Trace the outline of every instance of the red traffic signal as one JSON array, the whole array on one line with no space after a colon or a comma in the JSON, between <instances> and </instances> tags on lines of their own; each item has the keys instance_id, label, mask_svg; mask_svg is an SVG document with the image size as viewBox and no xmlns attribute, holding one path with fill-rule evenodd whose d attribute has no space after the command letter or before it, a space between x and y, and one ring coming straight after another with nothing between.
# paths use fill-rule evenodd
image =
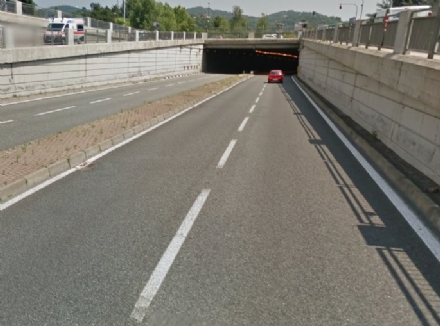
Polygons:
<instances>
[{"instance_id":1,"label":"red traffic signal","mask_svg":"<svg viewBox=\"0 0 440 326\"><path fill-rule=\"evenodd\" d=\"M342 9L342 4L340 4L339 8Z\"/></svg>"}]
</instances>

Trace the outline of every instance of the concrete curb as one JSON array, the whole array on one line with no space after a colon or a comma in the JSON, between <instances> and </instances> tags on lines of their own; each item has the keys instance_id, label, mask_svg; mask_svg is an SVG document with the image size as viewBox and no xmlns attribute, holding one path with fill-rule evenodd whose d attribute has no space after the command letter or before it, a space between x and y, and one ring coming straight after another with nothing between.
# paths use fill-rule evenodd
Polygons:
<instances>
[{"instance_id":1,"label":"concrete curb","mask_svg":"<svg viewBox=\"0 0 440 326\"><path fill-rule=\"evenodd\" d=\"M367 159L374 162L375 168L383 175L384 175L394 188L398 190L401 194L406 199L422 214L422 218L426 223L430 227L440 234L440 207L390 162L375 149L363 138L352 129L330 108L313 92L308 84L299 78L296 78L310 97L320 104L320 107L326 114L336 125L358 148Z\"/></svg>"},{"instance_id":2,"label":"concrete curb","mask_svg":"<svg viewBox=\"0 0 440 326\"><path fill-rule=\"evenodd\" d=\"M206 102L208 98L214 95L208 95L192 101L171 110L158 117L152 119L123 132L96 145L90 147L84 150L71 155L69 158L60 160L46 167L40 169L19 179L16 180L5 186L0 188L0 204L6 202L16 196L38 185L45 181L71 169L81 166L89 159L110 148L126 140L134 137L138 134L171 117L172 117L189 108L194 107ZM215 92L214 97L222 93L226 90L234 87L252 77L252 74L250 76L225 88Z\"/></svg>"}]
</instances>

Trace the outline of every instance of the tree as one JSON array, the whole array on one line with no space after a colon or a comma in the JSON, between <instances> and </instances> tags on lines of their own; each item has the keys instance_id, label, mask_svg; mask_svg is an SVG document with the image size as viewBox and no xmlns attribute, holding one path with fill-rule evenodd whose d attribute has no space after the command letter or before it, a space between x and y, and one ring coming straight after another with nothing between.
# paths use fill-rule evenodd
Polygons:
<instances>
[{"instance_id":1,"label":"tree","mask_svg":"<svg viewBox=\"0 0 440 326\"><path fill-rule=\"evenodd\" d=\"M157 17L158 17L157 22L159 22L161 31L175 31L177 26L175 14L173 9L167 2L164 6L162 3L156 3L156 7Z\"/></svg>"},{"instance_id":2,"label":"tree","mask_svg":"<svg viewBox=\"0 0 440 326\"><path fill-rule=\"evenodd\" d=\"M225 18L220 16L216 16L213 22L213 26L214 26L216 32L222 33L226 33L230 32L230 26L229 21Z\"/></svg>"},{"instance_id":3,"label":"tree","mask_svg":"<svg viewBox=\"0 0 440 326\"><path fill-rule=\"evenodd\" d=\"M91 8L90 17L95 19L104 21L109 22L114 22L115 20L115 15L112 11L108 6L104 7L103 7L98 3L91 3L90 6Z\"/></svg>"},{"instance_id":4,"label":"tree","mask_svg":"<svg viewBox=\"0 0 440 326\"><path fill-rule=\"evenodd\" d=\"M242 15L243 11L239 6L233 6L233 15L230 21L231 31L234 33L240 33L242 34L247 33L248 29L248 22L246 18Z\"/></svg>"},{"instance_id":5,"label":"tree","mask_svg":"<svg viewBox=\"0 0 440 326\"><path fill-rule=\"evenodd\" d=\"M156 2L153 0L131 0L127 2L127 6L130 5L130 15L129 17L130 25L135 28L147 30L152 30L152 23L158 20L158 14L156 6Z\"/></svg>"},{"instance_id":6,"label":"tree","mask_svg":"<svg viewBox=\"0 0 440 326\"><path fill-rule=\"evenodd\" d=\"M256 32L259 33L264 34L266 29L268 29L268 19L267 17L263 12L260 18L259 18L257 23Z\"/></svg>"},{"instance_id":7,"label":"tree","mask_svg":"<svg viewBox=\"0 0 440 326\"><path fill-rule=\"evenodd\" d=\"M195 29L195 23L193 19L188 13L184 7L178 6L174 8L175 20L176 18L177 31L194 31Z\"/></svg>"},{"instance_id":8,"label":"tree","mask_svg":"<svg viewBox=\"0 0 440 326\"><path fill-rule=\"evenodd\" d=\"M378 3L377 2L377 7L380 8L385 9L391 7L411 6L420 5L429 5L438 4L440 0L382 0L382 2Z\"/></svg>"}]
</instances>

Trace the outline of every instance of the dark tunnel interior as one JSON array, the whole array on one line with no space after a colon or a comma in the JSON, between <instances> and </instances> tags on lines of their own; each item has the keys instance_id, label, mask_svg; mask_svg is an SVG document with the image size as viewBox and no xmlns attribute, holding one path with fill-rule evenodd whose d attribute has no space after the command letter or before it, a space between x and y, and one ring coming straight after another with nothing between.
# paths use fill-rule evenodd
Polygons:
<instances>
[{"instance_id":1,"label":"dark tunnel interior","mask_svg":"<svg viewBox=\"0 0 440 326\"><path fill-rule=\"evenodd\" d=\"M298 63L299 49L260 49L256 50L252 49L216 49L204 48L203 53L202 70L206 73L214 73L235 74L252 71L256 74L265 74L274 69L279 69L283 70L285 74L296 74Z\"/></svg>"}]
</instances>

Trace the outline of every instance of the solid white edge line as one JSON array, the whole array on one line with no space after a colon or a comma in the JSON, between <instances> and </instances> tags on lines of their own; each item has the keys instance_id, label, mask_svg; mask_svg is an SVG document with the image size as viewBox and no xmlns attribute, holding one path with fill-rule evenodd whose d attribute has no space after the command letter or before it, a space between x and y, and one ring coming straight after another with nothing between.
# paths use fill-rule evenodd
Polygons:
<instances>
[{"instance_id":1,"label":"solid white edge line","mask_svg":"<svg viewBox=\"0 0 440 326\"><path fill-rule=\"evenodd\" d=\"M237 141L236 139L233 139L229 144L218 163L217 168L223 168L227 161Z\"/></svg>"},{"instance_id":2,"label":"solid white edge line","mask_svg":"<svg viewBox=\"0 0 440 326\"><path fill-rule=\"evenodd\" d=\"M0 124L4 124L9 123L15 121L13 120L7 120L5 121L0 121Z\"/></svg>"},{"instance_id":3,"label":"solid white edge line","mask_svg":"<svg viewBox=\"0 0 440 326\"><path fill-rule=\"evenodd\" d=\"M253 113L254 109L255 109L256 105L252 105L252 107L250 109L249 113Z\"/></svg>"},{"instance_id":4,"label":"solid white edge line","mask_svg":"<svg viewBox=\"0 0 440 326\"><path fill-rule=\"evenodd\" d=\"M150 305L171 267L185 240L204 205L210 193L211 189L204 189L195 201L180 226L172 240L163 254L155 269L151 275L147 283L143 289L135 305L130 317L140 322L143 320Z\"/></svg>"},{"instance_id":5,"label":"solid white edge line","mask_svg":"<svg viewBox=\"0 0 440 326\"><path fill-rule=\"evenodd\" d=\"M246 117L241 124L238 129L238 133L239 132L243 131L244 127L245 127L247 122L248 122L249 117Z\"/></svg>"},{"instance_id":6,"label":"solid white edge line","mask_svg":"<svg viewBox=\"0 0 440 326\"><path fill-rule=\"evenodd\" d=\"M436 237L423 223L412 210L387 182L366 160L360 153L350 142L335 125L324 113L319 107L302 88L292 75L292 80L308 100L315 108L338 137L344 144L379 187L404 218L411 227L421 239L439 262L440 262L440 242Z\"/></svg>"},{"instance_id":7,"label":"solid white edge line","mask_svg":"<svg viewBox=\"0 0 440 326\"><path fill-rule=\"evenodd\" d=\"M201 101L174 115L167 119L162 121L151 127L137 134L132 137L127 139L120 143L92 157L79 165L72 168L52 178L47 180L40 184L16 196L9 200L4 203L0 203L0 211L2 211L16 203L59 180L80 169L81 166L89 164L95 161L121 147L146 134L152 131L166 123L180 116L194 108L195 108L215 97L231 89L241 83L248 79L245 79L237 82L223 90L218 93L211 96Z\"/></svg>"}]
</instances>

